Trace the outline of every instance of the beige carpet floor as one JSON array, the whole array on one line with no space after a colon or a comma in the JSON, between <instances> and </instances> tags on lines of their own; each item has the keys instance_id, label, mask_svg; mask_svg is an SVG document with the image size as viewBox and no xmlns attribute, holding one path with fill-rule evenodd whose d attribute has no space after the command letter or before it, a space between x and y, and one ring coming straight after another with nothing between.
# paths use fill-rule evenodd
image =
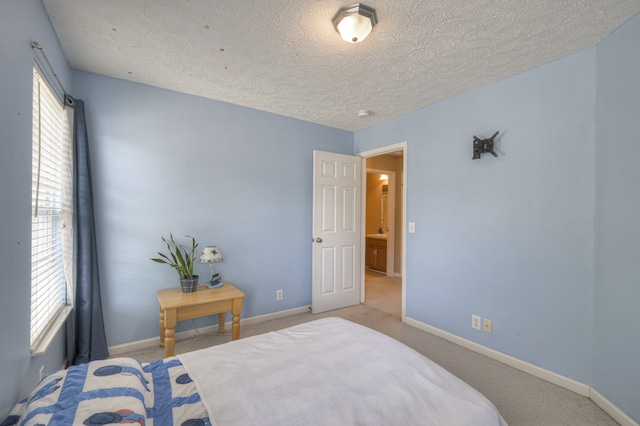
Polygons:
<instances>
[{"instance_id":1,"label":"beige carpet floor","mask_svg":"<svg viewBox=\"0 0 640 426\"><path fill-rule=\"evenodd\" d=\"M389 277L383 274L367 270L365 273L365 305L381 311L401 320L402 317L402 279L395 277Z\"/></svg>"},{"instance_id":2,"label":"beige carpet floor","mask_svg":"<svg viewBox=\"0 0 640 426\"><path fill-rule=\"evenodd\" d=\"M400 319L401 287L393 279L385 285L386 277L367 277L366 303L321 314L304 313L265 322L241 326L241 338L276 330L328 316L337 316L369 327L399 340L442 366L478 390L494 403L510 426L598 426L619 425L589 399L481 355L402 323ZM228 329L224 335L212 334L203 334L176 343L176 353L182 353L230 341L230 333ZM145 362L164 357L163 349L158 346L117 356L131 356ZM389 290L385 297L385 289Z\"/></svg>"}]
</instances>

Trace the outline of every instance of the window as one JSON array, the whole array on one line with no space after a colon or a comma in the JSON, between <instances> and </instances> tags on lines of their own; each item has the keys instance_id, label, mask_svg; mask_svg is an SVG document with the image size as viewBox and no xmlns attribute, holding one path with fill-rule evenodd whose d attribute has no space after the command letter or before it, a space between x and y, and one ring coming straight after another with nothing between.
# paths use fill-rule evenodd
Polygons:
<instances>
[{"instance_id":1,"label":"window","mask_svg":"<svg viewBox=\"0 0 640 426\"><path fill-rule=\"evenodd\" d=\"M73 283L71 266L73 257L72 228L72 135L70 111L62 104L49 85L38 68L34 65L33 76L32 190L31 290L31 354L42 354L68 315Z\"/></svg>"}]
</instances>

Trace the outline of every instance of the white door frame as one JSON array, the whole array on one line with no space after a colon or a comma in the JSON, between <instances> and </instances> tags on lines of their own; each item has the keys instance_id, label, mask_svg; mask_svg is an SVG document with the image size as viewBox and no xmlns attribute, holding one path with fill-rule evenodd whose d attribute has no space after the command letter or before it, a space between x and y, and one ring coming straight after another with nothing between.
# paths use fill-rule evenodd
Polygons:
<instances>
[{"instance_id":1,"label":"white door frame","mask_svg":"<svg viewBox=\"0 0 640 426\"><path fill-rule=\"evenodd\" d=\"M401 173L402 185L402 225L400 231L402 235L402 257L401 262L402 298L401 321L406 322L406 244L407 228L406 224L407 210L407 188L408 164L407 155L408 141L398 143L358 153L356 155L365 158L377 156L397 151L403 151L403 172ZM361 208L361 247L366 247L366 208ZM361 275L361 302L364 302L365 288L365 276L364 272L365 262L365 250L361 250L361 261L363 272ZM366 185L366 179L367 167L362 167L363 178L361 184L362 186ZM361 194L363 198L362 205L366 206L366 188L362 188Z\"/></svg>"}]
</instances>

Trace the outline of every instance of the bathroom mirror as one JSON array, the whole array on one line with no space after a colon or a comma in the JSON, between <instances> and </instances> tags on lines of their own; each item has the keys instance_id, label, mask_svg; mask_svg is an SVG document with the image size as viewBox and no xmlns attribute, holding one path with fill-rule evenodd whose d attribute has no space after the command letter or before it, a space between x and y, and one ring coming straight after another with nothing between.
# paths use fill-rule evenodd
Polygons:
<instances>
[{"instance_id":1,"label":"bathroom mirror","mask_svg":"<svg viewBox=\"0 0 640 426\"><path fill-rule=\"evenodd\" d=\"M386 234L388 231L387 210L388 184L382 185L381 206L380 230L382 230L381 234L382 233Z\"/></svg>"}]
</instances>

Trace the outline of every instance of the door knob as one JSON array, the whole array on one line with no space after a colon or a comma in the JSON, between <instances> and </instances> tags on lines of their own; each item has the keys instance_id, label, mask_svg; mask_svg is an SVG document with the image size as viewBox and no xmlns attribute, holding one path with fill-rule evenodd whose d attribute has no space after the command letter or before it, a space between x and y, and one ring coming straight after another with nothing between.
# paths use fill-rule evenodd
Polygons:
<instances>
[{"instance_id":1,"label":"door knob","mask_svg":"<svg viewBox=\"0 0 640 426\"><path fill-rule=\"evenodd\" d=\"M314 240L318 243L322 243L323 242L322 238L316 238L316 240Z\"/></svg>"}]
</instances>

